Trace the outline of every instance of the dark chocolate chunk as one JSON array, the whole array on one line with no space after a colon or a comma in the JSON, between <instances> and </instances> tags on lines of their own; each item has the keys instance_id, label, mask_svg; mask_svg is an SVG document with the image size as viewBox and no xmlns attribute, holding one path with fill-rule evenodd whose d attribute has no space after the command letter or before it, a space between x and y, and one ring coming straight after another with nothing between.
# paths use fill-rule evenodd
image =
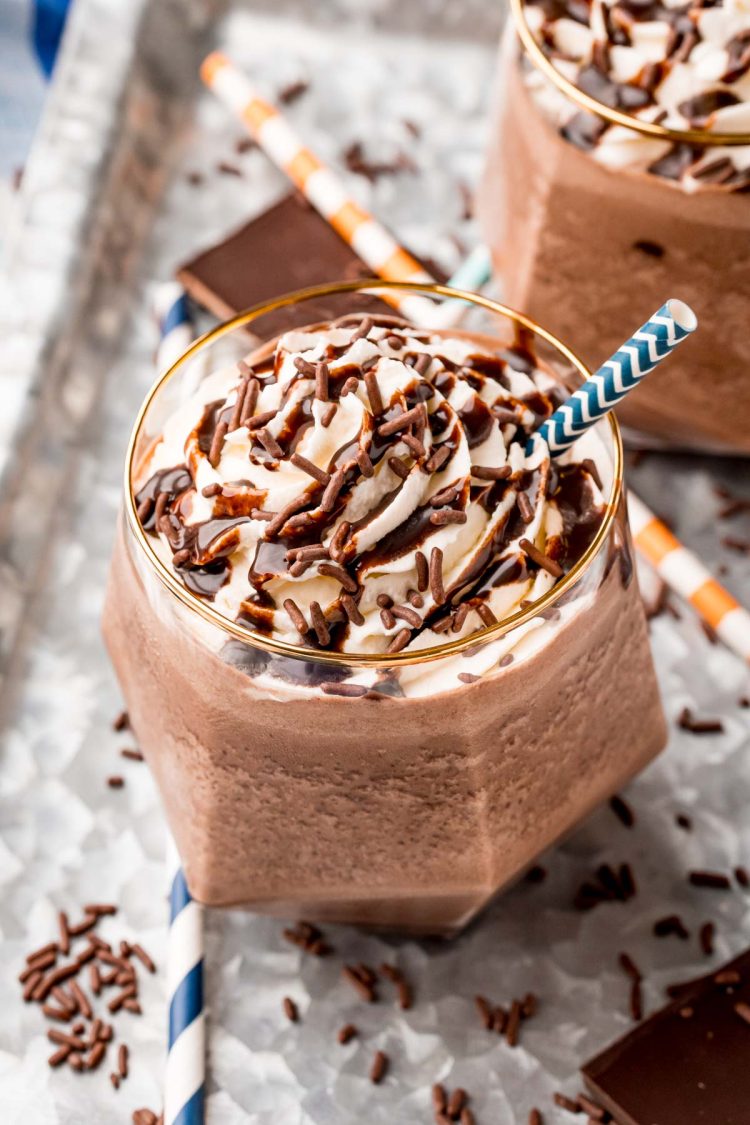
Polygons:
<instances>
[{"instance_id":1,"label":"dark chocolate chunk","mask_svg":"<svg viewBox=\"0 0 750 1125\"><path fill-rule=\"evenodd\" d=\"M702 1122L712 1125L746 1125L750 1100L750 1068L745 1064L750 1053L750 1029L743 1015L750 1000L750 949L721 969L684 986L678 997L582 1067L585 1083L594 1097L617 1121L634 1125L685 1125ZM732 988L725 987L719 980L732 978Z\"/></svg>"}]
</instances>

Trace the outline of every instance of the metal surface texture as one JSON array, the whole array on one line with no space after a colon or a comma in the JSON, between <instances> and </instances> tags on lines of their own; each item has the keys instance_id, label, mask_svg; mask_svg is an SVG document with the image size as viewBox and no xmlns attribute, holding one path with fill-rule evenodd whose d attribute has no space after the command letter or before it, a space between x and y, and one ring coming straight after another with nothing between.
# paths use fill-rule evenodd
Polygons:
<instances>
[{"instance_id":1,"label":"metal surface texture","mask_svg":"<svg viewBox=\"0 0 750 1125\"><path fill-rule=\"evenodd\" d=\"M404 4L389 0L286 0L225 5L197 0L77 0L44 119L25 175L0 282L0 614L4 725L0 790L0 970L6 1000L0 1011L0 1105L3 1124L78 1125L128 1120L136 1106L159 1108L166 1039L164 956L167 918L163 820L147 767L117 757L131 739L110 729L122 704L100 640L99 623L128 433L154 373L153 289L182 261L283 194L285 181L258 150L237 151L241 130L198 84L201 55L217 45L250 70L271 97L298 80L311 86L287 111L312 148L338 167L349 144L360 140L374 160L406 154L413 166L371 182L346 172L352 191L413 250L453 269L478 238L474 220L465 217L462 185L475 186L480 172L501 13L494 0L457 0ZM207 939L209 1125L408 1125L431 1120L430 1085L439 1081L469 1089L478 1125L524 1125L534 1104L554 1123L553 1089L577 1090L577 1066L628 1026L628 982L616 963L625 948L644 971L646 1009L658 1007L666 983L699 973L742 947L750 920L746 891L709 892L688 886L687 870L750 864L750 711L737 704L748 689L747 668L708 639L688 609L679 606L680 619L664 613L651 623L654 652L672 734L669 748L627 791L638 822L629 830L605 807L546 858L547 881L514 889L453 944L402 941L331 928L334 956L317 961L282 941L280 923L238 912L210 914ZM121 914L100 932L146 944L161 970L142 989L144 1016L117 1015L116 1036L131 1045L131 1075L115 1093L104 1071L83 1075L48 1069L46 1027L37 1006L22 1005L16 977L27 951L54 938L56 911L103 899L118 901ZM628 473L631 484L746 604L750 603L749 555L720 541L750 536L748 511L720 521L716 486L750 496L747 464L650 453ZM415 1007L402 1013L384 986L380 1004L364 1006L341 977L341 961L377 963L396 960L415 987ZM539 1014L524 1027L517 1049L480 1028L472 1001L478 991L503 1004L531 989L540 997ZM602 864L629 861L635 870L637 897L580 914L572 906L575 889ZM674 722L684 706L724 722L724 733L697 736ZM653 921L678 911L691 939L654 939ZM717 924L717 953L709 963L700 952L696 931L709 918ZM389 1076L377 1089L366 1077L377 1048L391 1056ZM335 1033L347 1021L360 1027L359 1038L342 1048ZM286 995L299 1004L300 1024L289 1024L281 1008ZM691 833L675 825L677 812L692 817ZM111 773L124 774L123 790L106 787Z\"/></svg>"}]
</instances>

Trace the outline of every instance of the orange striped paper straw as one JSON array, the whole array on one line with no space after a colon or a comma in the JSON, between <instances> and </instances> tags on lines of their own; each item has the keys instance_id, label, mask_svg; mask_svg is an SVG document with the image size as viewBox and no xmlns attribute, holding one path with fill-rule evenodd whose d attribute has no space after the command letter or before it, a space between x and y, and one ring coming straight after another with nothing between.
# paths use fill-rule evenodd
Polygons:
<instances>
[{"instance_id":1,"label":"orange striped paper straw","mask_svg":"<svg viewBox=\"0 0 750 1125\"><path fill-rule=\"evenodd\" d=\"M648 507L631 492L628 496L628 508L629 520L636 548L654 568L669 588L689 603L701 618L712 627L724 644L744 660L750 663L750 615L725 588L716 581L702 562L682 544Z\"/></svg>"},{"instance_id":2,"label":"orange striped paper straw","mask_svg":"<svg viewBox=\"0 0 750 1125\"><path fill-rule=\"evenodd\" d=\"M429 283L433 280L407 251L399 245L385 227L351 197L339 177L302 143L278 108L259 96L246 76L222 53L214 52L205 59L201 67L201 78L218 98L242 120L254 138L270 158L288 177L361 259L383 280ZM428 323L435 314L435 307L425 296L391 294L387 299L407 318L418 324Z\"/></svg>"}]
</instances>

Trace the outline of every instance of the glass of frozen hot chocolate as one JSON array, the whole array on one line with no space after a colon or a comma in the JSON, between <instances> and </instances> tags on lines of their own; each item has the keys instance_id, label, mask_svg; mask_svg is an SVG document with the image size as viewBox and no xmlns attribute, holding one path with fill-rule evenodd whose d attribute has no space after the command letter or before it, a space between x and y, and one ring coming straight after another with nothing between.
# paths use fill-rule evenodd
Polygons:
<instances>
[{"instance_id":1,"label":"glass of frozen hot chocolate","mask_svg":"<svg viewBox=\"0 0 750 1125\"><path fill-rule=\"evenodd\" d=\"M503 284L503 298L561 335L590 363L612 350L644 312L660 302L662 292L677 288L695 308L705 328L687 343L677 360L658 371L617 410L622 423L672 446L746 455L750 452L750 337L746 324L750 290L750 7L745 0L726 0L694 5L636 0L515 0L501 59L501 98L481 193L482 224Z\"/></svg>"},{"instance_id":2,"label":"glass of frozen hot chocolate","mask_svg":"<svg viewBox=\"0 0 750 1125\"><path fill-rule=\"evenodd\" d=\"M624 514L621 443L615 421L606 417L554 462L544 441L527 439L587 373L572 352L529 320L483 297L474 297L468 328L448 330L413 326L393 314L385 300L423 292L438 306L453 290L371 282L318 287L249 312L211 332L156 383L137 420L128 454L124 510L118 533L104 618L105 634L139 742L155 774L193 895L203 903L430 934L455 933L546 848L649 761L664 746L665 732ZM279 331L278 313L292 308L299 326L307 299L330 308L328 320ZM360 311L365 289L373 311Z\"/></svg>"}]
</instances>

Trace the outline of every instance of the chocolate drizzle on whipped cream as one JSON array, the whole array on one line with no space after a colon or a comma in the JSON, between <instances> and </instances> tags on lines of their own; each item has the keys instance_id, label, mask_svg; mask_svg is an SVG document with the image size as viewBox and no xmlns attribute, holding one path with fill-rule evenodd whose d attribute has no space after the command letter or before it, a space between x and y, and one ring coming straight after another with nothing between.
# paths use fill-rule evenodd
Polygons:
<instances>
[{"instance_id":1,"label":"chocolate drizzle on whipped cream","mask_svg":"<svg viewBox=\"0 0 750 1125\"><path fill-rule=\"evenodd\" d=\"M212 373L170 419L143 467L136 495L138 518L189 590L212 601L221 614L254 630L315 649L357 653L385 653L428 647L486 628L542 596L586 551L602 522L604 506L598 469L590 459L553 464L542 442L531 456L526 453L527 436L556 408L562 396L560 385L523 346L494 352L468 337L418 331L393 318L357 319L288 333L238 366Z\"/></svg>"},{"instance_id":2,"label":"chocolate drizzle on whipped cream","mask_svg":"<svg viewBox=\"0 0 750 1125\"><path fill-rule=\"evenodd\" d=\"M527 23L548 58L564 77L604 106L678 130L691 129L717 132L750 134L750 10L746 0L697 0L691 3L656 0L529 0L524 7ZM612 168L634 167L680 183L687 190L745 191L750 189L750 146L704 146L679 143L647 136L576 108L543 75L527 63L525 77L541 108L556 121L564 137Z\"/></svg>"}]
</instances>

